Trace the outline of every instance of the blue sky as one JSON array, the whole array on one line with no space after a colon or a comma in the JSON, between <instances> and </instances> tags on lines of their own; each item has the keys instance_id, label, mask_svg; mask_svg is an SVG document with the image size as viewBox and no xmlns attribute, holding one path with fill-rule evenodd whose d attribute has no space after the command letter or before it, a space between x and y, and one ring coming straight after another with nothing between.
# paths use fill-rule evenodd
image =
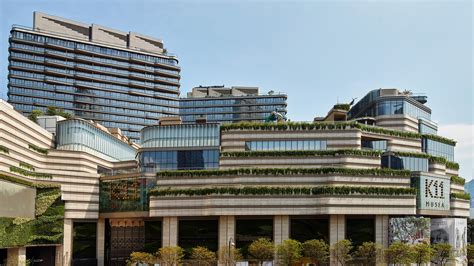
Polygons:
<instances>
[{"instance_id":1,"label":"blue sky","mask_svg":"<svg viewBox=\"0 0 474 266\"><path fill-rule=\"evenodd\" d=\"M264 91L272 90L286 92L289 97L288 103L289 117L293 120L309 120L318 115L324 115L335 102L349 102L354 97L361 98L367 91L382 87L394 87L428 95L428 104L433 110L433 119L440 123L440 132L446 136L458 139L457 159L462 165L461 173L469 180L473 173L474 128L473 124L472 13L473 9L471 1L229 1L130 1L2 0L0 4L0 52L0 97L6 98L8 34L12 24L32 26L32 12L36 10L86 23L94 23L126 31L133 31L163 39L169 51L178 55L182 69L182 96L194 86L203 85L237 85L258 86Z\"/></svg>"}]
</instances>

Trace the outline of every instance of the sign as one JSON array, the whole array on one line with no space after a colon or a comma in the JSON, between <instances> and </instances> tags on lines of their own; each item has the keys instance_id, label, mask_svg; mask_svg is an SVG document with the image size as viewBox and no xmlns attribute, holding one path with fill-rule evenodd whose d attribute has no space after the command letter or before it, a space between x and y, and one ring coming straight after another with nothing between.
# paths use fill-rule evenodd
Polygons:
<instances>
[{"instance_id":1,"label":"sign","mask_svg":"<svg viewBox=\"0 0 474 266\"><path fill-rule=\"evenodd\" d=\"M450 209L450 179L446 178L430 176L423 175L416 178L416 186L418 191L417 196L418 209L427 210L440 210L442 211Z\"/></svg>"},{"instance_id":2,"label":"sign","mask_svg":"<svg viewBox=\"0 0 474 266\"><path fill-rule=\"evenodd\" d=\"M402 217L400 218L391 218L389 223L390 227L389 229L390 237L390 243L398 241L409 244L429 243L430 239L430 219L421 217Z\"/></svg>"},{"instance_id":3,"label":"sign","mask_svg":"<svg viewBox=\"0 0 474 266\"><path fill-rule=\"evenodd\" d=\"M457 262L461 264L467 261L466 251L467 243L467 219L457 218L438 218L431 220L431 244L442 243L449 243L453 248L455 257Z\"/></svg>"}]
</instances>

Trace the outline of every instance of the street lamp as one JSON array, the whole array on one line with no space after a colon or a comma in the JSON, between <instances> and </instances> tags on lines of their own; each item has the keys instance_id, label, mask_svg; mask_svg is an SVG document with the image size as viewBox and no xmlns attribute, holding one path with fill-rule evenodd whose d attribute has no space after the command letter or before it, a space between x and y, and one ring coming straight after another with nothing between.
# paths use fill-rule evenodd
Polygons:
<instances>
[{"instance_id":1,"label":"street lamp","mask_svg":"<svg viewBox=\"0 0 474 266\"><path fill-rule=\"evenodd\" d=\"M229 238L228 247L228 262L229 266L231 265L231 248L234 247L235 247L235 245L234 241L232 237Z\"/></svg>"}]
</instances>

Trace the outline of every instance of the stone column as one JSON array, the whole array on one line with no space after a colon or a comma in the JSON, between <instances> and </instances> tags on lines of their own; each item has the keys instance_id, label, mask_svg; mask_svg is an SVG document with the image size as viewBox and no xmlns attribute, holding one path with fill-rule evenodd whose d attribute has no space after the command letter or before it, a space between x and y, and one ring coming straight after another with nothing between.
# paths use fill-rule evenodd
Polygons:
<instances>
[{"instance_id":1,"label":"stone column","mask_svg":"<svg viewBox=\"0 0 474 266\"><path fill-rule=\"evenodd\" d=\"M343 215L330 215L329 224L330 222L329 235L330 245L332 248L332 245L341 240L345 239L345 216ZM332 265L338 265L338 264L333 255L334 254L331 254L330 263Z\"/></svg>"},{"instance_id":2,"label":"stone column","mask_svg":"<svg viewBox=\"0 0 474 266\"><path fill-rule=\"evenodd\" d=\"M381 244L383 248L388 248L389 238L389 219L388 215L377 215L375 218L375 239L376 243Z\"/></svg>"},{"instance_id":3,"label":"stone column","mask_svg":"<svg viewBox=\"0 0 474 266\"><path fill-rule=\"evenodd\" d=\"M104 218L100 218L97 222L97 226L96 243L97 243L96 248L97 266L104 266L105 258L105 220Z\"/></svg>"},{"instance_id":4,"label":"stone column","mask_svg":"<svg viewBox=\"0 0 474 266\"><path fill-rule=\"evenodd\" d=\"M219 241L218 246L218 251L222 248L228 248L229 246L229 242L232 241L235 246L236 241L235 236L235 217L233 216L221 216L219 217L218 236ZM218 265L225 265L220 260Z\"/></svg>"},{"instance_id":5,"label":"stone column","mask_svg":"<svg viewBox=\"0 0 474 266\"><path fill-rule=\"evenodd\" d=\"M26 264L26 247L21 247L17 248L11 248L7 249L7 265L10 266L25 266Z\"/></svg>"},{"instance_id":6,"label":"stone column","mask_svg":"<svg viewBox=\"0 0 474 266\"><path fill-rule=\"evenodd\" d=\"M63 266L67 266L71 265L72 255L73 234L73 220L71 219L64 219L64 226L63 247Z\"/></svg>"},{"instance_id":7,"label":"stone column","mask_svg":"<svg viewBox=\"0 0 474 266\"><path fill-rule=\"evenodd\" d=\"M61 245L57 245L55 249L55 265L61 266L62 264L63 266L63 246Z\"/></svg>"},{"instance_id":8,"label":"stone column","mask_svg":"<svg viewBox=\"0 0 474 266\"><path fill-rule=\"evenodd\" d=\"M289 216L287 215L277 215L275 216L274 217L274 235L273 240L275 245L279 245L280 244L285 240L289 239Z\"/></svg>"},{"instance_id":9,"label":"stone column","mask_svg":"<svg viewBox=\"0 0 474 266\"><path fill-rule=\"evenodd\" d=\"M177 246L178 244L178 217L165 217L163 218L162 227L162 245L163 247L168 246Z\"/></svg>"}]
</instances>

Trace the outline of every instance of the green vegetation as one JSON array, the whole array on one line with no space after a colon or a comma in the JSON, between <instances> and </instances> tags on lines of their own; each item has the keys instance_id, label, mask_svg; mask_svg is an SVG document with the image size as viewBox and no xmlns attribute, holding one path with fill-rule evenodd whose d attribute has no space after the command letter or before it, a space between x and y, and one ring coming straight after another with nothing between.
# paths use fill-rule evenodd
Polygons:
<instances>
[{"instance_id":1,"label":"green vegetation","mask_svg":"<svg viewBox=\"0 0 474 266\"><path fill-rule=\"evenodd\" d=\"M349 111L351 105L347 103L345 104L337 104L333 106L333 109L337 109L342 110Z\"/></svg>"},{"instance_id":2,"label":"green vegetation","mask_svg":"<svg viewBox=\"0 0 474 266\"><path fill-rule=\"evenodd\" d=\"M379 151L366 150L344 149L339 150L331 150L301 151L255 151L233 152L222 152L220 157L269 157L300 156L332 156L351 155L371 157L379 157L382 153Z\"/></svg>"},{"instance_id":3,"label":"green vegetation","mask_svg":"<svg viewBox=\"0 0 474 266\"><path fill-rule=\"evenodd\" d=\"M455 170L459 170L459 164L455 162L447 161L446 164L446 168L449 169Z\"/></svg>"},{"instance_id":4,"label":"green vegetation","mask_svg":"<svg viewBox=\"0 0 474 266\"><path fill-rule=\"evenodd\" d=\"M224 170L181 170L157 172L157 177L188 177L211 176L231 176L235 175L239 176L252 175L263 175L261 176L269 175L273 176L290 175L323 175L336 174L356 176L401 176L410 177L412 173L408 170L399 170L383 168L362 169L342 168L327 167L323 168L244 168Z\"/></svg>"},{"instance_id":5,"label":"green vegetation","mask_svg":"<svg viewBox=\"0 0 474 266\"><path fill-rule=\"evenodd\" d=\"M61 244L63 233L64 204L60 199L60 188L38 188L37 191L35 209L36 216L34 219L22 218L0 218L0 247L20 246L42 244Z\"/></svg>"},{"instance_id":6,"label":"green vegetation","mask_svg":"<svg viewBox=\"0 0 474 266\"><path fill-rule=\"evenodd\" d=\"M348 121L350 122L295 122L277 123L279 124L272 123L250 122L232 123L221 125L221 131L238 130L310 130L334 130L357 129L367 132L392 136L396 137L420 139L425 138L454 146L457 143L453 140L436 135L425 134L421 134L414 132L410 132L365 125L360 123Z\"/></svg>"},{"instance_id":7,"label":"green vegetation","mask_svg":"<svg viewBox=\"0 0 474 266\"><path fill-rule=\"evenodd\" d=\"M274 259L275 249L274 243L270 240L266 238L259 238L251 243L248 249L250 256L258 261L260 266L265 261L271 261Z\"/></svg>"},{"instance_id":8,"label":"green vegetation","mask_svg":"<svg viewBox=\"0 0 474 266\"><path fill-rule=\"evenodd\" d=\"M10 169L10 171L16 173L26 176L38 178L43 178L52 179L52 175L51 174L32 172L34 171L29 171L19 167L11 166Z\"/></svg>"},{"instance_id":9,"label":"green vegetation","mask_svg":"<svg viewBox=\"0 0 474 266\"><path fill-rule=\"evenodd\" d=\"M454 258L454 253L453 249L451 245L447 243L439 243L432 245L433 254L432 258L432 262L433 262L437 265L441 266L445 265Z\"/></svg>"},{"instance_id":10,"label":"green vegetation","mask_svg":"<svg viewBox=\"0 0 474 266\"><path fill-rule=\"evenodd\" d=\"M6 154L9 154L9 149L6 147L2 145L0 145L0 152L2 152Z\"/></svg>"},{"instance_id":11,"label":"green vegetation","mask_svg":"<svg viewBox=\"0 0 474 266\"><path fill-rule=\"evenodd\" d=\"M28 118L32 121L36 123L38 117L43 115L44 114L41 110L35 109L37 110L31 110L33 111L29 114Z\"/></svg>"},{"instance_id":12,"label":"green vegetation","mask_svg":"<svg viewBox=\"0 0 474 266\"><path fill-rule=\"evenodd\" d=\"M149 195L152 196L197 196L220 195L377 195L388 196L411 195L415 195L417 191L413 188L403 188L381 187L366 187L344 186L317 186L313 187L225 187L203 188L170 189L155 188L150 190Z\"/></svg>"},{"instance_id":13,"label":"green vegetation","mask_svg":"<svg viewBox=\"0 0 474 266\"><path fill-rule=\"evenodd\" d=\"M302 244L298 241L291 239L285 239L281 244L276 247L277 255L277 260L280 266L281 265L292 265L300 260L302 257L301 252L302 254Z\"/></svg>"},{"instance_id":14,"label":"green vegetation","mask_svg":"<svg viewBox=\"0 0 474 266\"><path fill-rule=\"evenodd\" d=\"M312 264L317 265L315 266L323 265L328 261L329 257L329 246L325 241L321 240L312 239L312 240L305 241L302 245L302 250L303 256L311 259Z\"/></svg>"},{"instance_id":15,"label":"green vegetation","mask_svg":"<svg viewBox=\"0 0 474 266\"><path fill-rule=\"evenodd\" d=\"M10 176L6 175L0 174L0 180L6 181L32 187L39 188L58 188L61 186L58 184L53 183L37 182L33 182L26 180Z\"/></svg>"},{"instance_id":16,"label":"green vegetation","mask_svg":"<svg viewBox=\"0 0 474 266\"><path fill-rule=\"evenodd\" d=\"M377 265L375 264L381 261L382 252L382 248L380 245L373 242L364 242L359 246L357 247L353 255L354 259L362 263L362 265Z\"/></svg>"},{"instance_id":17,"label":"green vegetation","mask_svg":"<svg viewBox=\"0 0 474 266\"><path fill-rule=\"evenodd\" d=\"M224 265L235 265L237 261L239 261L243 260L243 258L241 254L239 249L235 248L234 246L230 246L230 249L228 246L224 246L219 249L218 254L219 262Z\"/></svg>"},{"instance_id":18,"label":"green vegetation","mask_svg":"<svg viewBox=\"0 0 474 266\"><path fill-rule=\"evenodd\" d=\"M351 251L353 248L353 246L350 240L344 239L338 241L331 246L331 252L333 255L338 264L344 266L348 264L352 259Z\"/></svg>"},{"instance_id":19,"label":"green vegetation","mask_svg":"<svg viewBox=\"0 0 474 266\"><path fill-rule=\"evenodd\" d=\"M42 148L39 147L33 144L29 144L29 149L31 149L37 152L47 155L48 153L48 149Z\"/></svg>"},{"instance_id":20,"label":"green vegetation","mask_svg":"<svg viewBox=\"0 0 474 266\"><path fill-rule=\"evenodd\" d=\"M33 171L35 171L35 168L31 165L27 163L23 162L20 162L19 165L20 167Z\"/></svg>"},{"instance_id":21,"label":"green vegetation","mask_svg":"<svg viewBox=\"0 0 474 266\"><path fill-rule=\"evenodd\" d=\"M386 261L390 264L399 265L403 265L410 264L413 262L413 258L412 254L411 247L409 244L398 241L397 241L393 243L385 250L385 257Z\"/></svg>"},{"instance_id":22,"label":"green vegetation","mask_svg":"<svg viewBox=\"0 0 474 266\"><path fill-rule=\"evenodd\" d=\"M191 255L190 257L193 262L193 265L202 266L209 266L214 265L217 260L216 255L216 254L207 248L205 247L198 246L193 248L192 247Z\"/></svg>"},{"instance_id":23,"label":"green vegetation","mask_svg":"<svg viewBox=\"0 0 474 266\"><path fill-rule=\"evenodd\" d=\"M171 266L178 265L182 262L184 255L184 251L181 247L177 246L166 246L168 247L163 247L158 250L156 254L157 254L158 259L159 263L165 266Z\"/></svg>"},{"instance_id":24,"label":"green vegetation","mask_svg":"<svg viewBox=\"0 0 474 266\"><path fill-rule=\"evenodd\" d=\"M450 196L451 199L455 199L470 200L470 198L471 198L469 193L463 192L461 193L451 193Z\"/></svg>"},{"instance_id":25,"label":"green vegetation","mask_svg":"<svg viewBox=\"0 0 474 266\"><path fill-rule=\"evenodd\" d=\"M465 184L465 179L461 177L457 176L451 176L451 183L452 183L464 186Z\"/></svg>"},{"instance_id":26,"label":"green vegetation","mask_svg":"<svg viewBox=\"0 0 474 266\"><path fill-rule=\"evenodd\" d=\"M46 111L46 115L51 116L56 115L61 116L67 119L69 119L73 117L73 115L67 112L66 112L62 109L56 107L50 106L48 106Z\"/></svg>"}]
</instances>

